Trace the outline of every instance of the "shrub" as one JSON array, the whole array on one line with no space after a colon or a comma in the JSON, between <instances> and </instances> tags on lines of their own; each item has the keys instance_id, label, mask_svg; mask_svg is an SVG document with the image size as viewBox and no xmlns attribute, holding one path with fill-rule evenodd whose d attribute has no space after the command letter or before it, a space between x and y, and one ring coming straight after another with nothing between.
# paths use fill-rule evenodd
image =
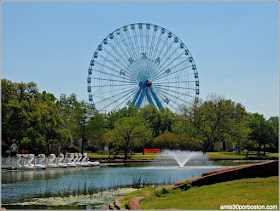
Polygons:
<instances>
[{"instance_id":1,"label":"shrub","mask_svg":"<svg viewBox=\"0 0 280 211\"><path fill-rule=\"evenodd\" d=\"M202 140L192 137L191 137L181 134L169 133L164 134L160 135L154 139L154 144L156 148L163 149L172 149L191 150L202 150L203 143Z\"/></svg>"},{"instance_id":2,"label":"shrub","mask_svg":"<svg viewBox=\"0 0 280 211\"><path fill-rule=\"evenodd\" d=\"M179 138L179 143L180 149L189 150L202 150L203 143L202 140L192 137L190 137L185 135L184 134L180 140Z\"/></svg>"},{"instance_id":3,"label":"shrub","mask_svg":"<svg viewBox=\"0 0 280 211\"><path fill-rule=\"evenodd\" d=\"M180 189L185 190L187 190L192 187L192 184L189 182L188 181L187 179L185 182L184 181L180 187Z\"/></svg>"},{"instance_id":4,"label":"shrub","mask_svg":"<svg viewBox=\"0 0 280 211\"><path fill-rule=\"evenodd\" d=\"M86 150L87 148L87 151L89 151L93 153L97 152L98 148L95 146L87 146Z\"/></svg>"},{"instance_id":5,"label":"shrub","mask_svg":"<svg viewBox=\"0 0 280 211\"><path fill-rule=\"evenodd\" d=\"M68 148L67 152L68 151L71 153L80 152L80 148L76 146L72 145L69 145Z\"/></svg>"},{"instance_id":6,"label":"shrub","mask_svg":"<svg viewBox=\"0 0 280 211\"><path fill-rule=\"evenodd\" d=\"M173 133L166 133L168 134L164 134L160 135L154 139L154 144L156 148L163 149L178 149L179 147L179 142L178 140L180 137L181 136Z\"/></svg>"},{"instance_id":7,"label":"shrub","mask_svg":"<svg viewBox=\"0 0 280 211\"><path fill-rule=\"evenodd\" d=\"M166 188L162 188L159 190L155 191L155 195L159 197L160 197L165 194L169 193L171 190L171 189Z\"/></svg>"}]
</instances>

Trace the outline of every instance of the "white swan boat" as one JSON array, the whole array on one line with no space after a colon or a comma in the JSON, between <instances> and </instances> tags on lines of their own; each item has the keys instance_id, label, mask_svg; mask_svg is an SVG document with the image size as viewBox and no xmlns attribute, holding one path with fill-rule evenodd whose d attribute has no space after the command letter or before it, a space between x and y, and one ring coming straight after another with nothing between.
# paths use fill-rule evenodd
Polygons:
<instances>
[{"instance_id":1,"label":"white swan boat","mask_svg":"<svg viewBox=\"0 0 280 211\"><path fill-rule=\"evenodd\" d=\"M34 165L32 162L34 160L34 156L33 154L29 154L26 159L27 159L27 161L25 165L20 165L20 161L22 160L22 156L18 154L15 157L16 161L15 162L15 168L19 170L34 170L50 168L55 168L59 167L62 168L79 166L88 167L100 166L100 162L92 162L88 160L87 153L82 153L84 154L78 153L66 153L65 158L64 160L64 154L60 153L57 158L57 164L54 163L56 156L55 154L50 154L48 157L48 162L47 166L44 162L45 158L47 157L43 154L39 154L38 156L39 160L39 163Z\"/></svg>"},{"instance_id":2,"label":"white swan boat","mask_svg":"<svg viewBox=\"0 0 280 211\"><path fill-rule=\"evenodd\" d=\"M38 155L39 161L39 163L34 165L34 169L46 169L46 165L42 162L45 160L45 154L40 154Z\"/></svg>"},{"instance_id":3,"label":"white swan boat","mask_svg":"<svg viewBox=\"0 0 280 211\"><path fill-rule=\"evenodd\" d=\"M81 165L85 167L89 167L89 164L87 160L87 153L83 153L82 156Z\"/></svg>"},{"instance_id":4,"label":"white swan boat","mask_svg":"<svg viewBox=\"0 0 280 211\"><path fill-rule=\"evenodd\" d=\"M34 164L32 164L32 162L34 159L34 155L32 154L28 154L27 159L27 163L19 168L19 169L32 170L34 169Z\"/></svg>"},{"instance_id":5,"label":"white swan boat","mask_svg":"<svg viewBox=\"0 0 280 211\"><path fill-rule=\"evenodd\" d=\"M56 156L55 154L50 154L48 157L48 164L45 166L48 168L56 168L57 166L53 161L55 160Z\"/></svg>"},{"instance_id":6,"label":"white swan boat","mask_svg":"<svg viewBox=\"0 0 280 211\"><path fill-rule=\"evenodd\" d=\"M15 160L16 158L15 168L17 169L19 169L23 166L18 163L21 161L21 155L17 154L16 153Z\"/></svg>"},{"instance_id":7,"label":"white swan boat","mask_svg":"<svg viewBox=\"0 0 280 211\"><path fill-rule=\"evenodd\" d=\"M78 154L76 153L74 153L74 157L73 161L75 165L76 166L77 166L78 156Z\"/></svg>"},{"instance_id":8,"label":"white swan boat","mask_svg":"<svg viewBox=\"0 0 280 211\"><path fill-rule=\"evenodd\" d=\"M82 161L82 163L84 163L88 165L90 167L96 166L100 166L100 163L96 161L94 162L89 161L87 157L87 153L83 153L83 157L84 157Z\"/></svg>"},{"instance_id":9,"label":"white swan boat","mask_svg":"<svg viewBox=\"0 0 280 211\"><path fill-rule=\"evenodd\" d=\"M81 159L83 158L83 155L80 153L78 153L78 158L76 162L76 166L83 166Z\"/></svg>"},{"instance_id":10,"label":"white swan boat","mask_svg":"<svg viewBox=\"0 0 280 211\"><path fill-rule=\"evenodd\" d=\"M67 166L64 162L63 164L64 158L64 154L60 153L57 158L57 167L64 168L68 167Z\"/></svg>"},{"instance_id":11,"label":"white swan boat","mask_svg":"<svg viewBox=\"0 0 280 211\"><path fill-rule=\"evenodd\" d=\"M69 167L75 167L75 163L72 161L74 158L74 153L66 153L66 163L67 161L66 166Z\"/></svg>"}]
</instances>

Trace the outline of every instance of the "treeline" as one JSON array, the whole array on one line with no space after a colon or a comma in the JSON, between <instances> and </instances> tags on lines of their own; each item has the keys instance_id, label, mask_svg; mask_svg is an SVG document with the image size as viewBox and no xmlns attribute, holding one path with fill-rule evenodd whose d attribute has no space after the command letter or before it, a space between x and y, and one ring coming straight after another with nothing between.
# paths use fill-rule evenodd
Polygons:
<instances>
[{"instance_id":1,"label":"treeline","mask_svg":"<svg viewBox=\"0 0 280 211\"><path fill-rule=\"evenodd\" d=\"M208 100L202 101L191 107L183 106L179 115L165 108L158 110L152 104L138 110L135 105L105 114L99 113L89 104L83 101L78 101L75 93L68 96L62 94L58 100L52 93L39 92L37 86L34 82L26 83L14 83L6 79L2 79L2 153L9 149L12 144L16 143L20 149L25 149L33 153L50 153L52 144L58 143L66 151L73 149L77 151L82 150L72 145L73 141L81 139L89 144L86 150L97 152L104 149L104 146L108 146L110 155L116 155L120 152L124 152L126 159L132 151L142 152L144 148L196 150L208 151L215 142L233 142L237 147L237 152L244 149L248 151L278 151L279 116L271 117L267 120L260 114L246 112L244 106L231 100L213 96Z\"/></svg>"}]
</instances>

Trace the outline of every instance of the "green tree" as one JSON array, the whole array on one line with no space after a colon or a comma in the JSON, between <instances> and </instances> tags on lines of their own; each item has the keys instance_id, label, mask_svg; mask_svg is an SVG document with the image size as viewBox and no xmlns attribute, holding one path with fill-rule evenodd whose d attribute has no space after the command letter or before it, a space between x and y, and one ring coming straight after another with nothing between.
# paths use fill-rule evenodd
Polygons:
<instances>
[{"instance_id":1,"label":"green tree","mask_svg":"<svg viewBox=\"0 0 280 211\"><path fill-rule=\"evenodd\" d=\"M138 145L138 149L141 149L143 153L143 155L145 154L144 149L147 148L151 148L153 144L153 132L151 128L150 127L148 122L145 122L145 127L143 131L143 136L140 136L140 141Z\"/></svg>"},{"instance_id":2,"label":"green tree","mask_svg":"<svg viewBox=\"0 0 280 211\"><path fill-rule=\"evenodd\" d=\"M172 132L172 129L174 121L175 120L177 115L170 110L171 109L165 108L161 108L159 111L161 121L159 122L161 122L160 127L160 133L163 134L165 132Z\"/></svg>"},{"instance_id":3,"label":"green tree","mask_svg":"<svg viewBox=\"0 0 280 211\"><path fill-rule=\"evenodd\" d=\"M150 104L146 106L145 107L140 109L140 113L143 118L149 123L151 128L153 132L154 137L156 137L162 133L161 126L162 121L161 116L159 111L154 105Z\"/></svg>"},{"instance_id":4,"label":"green tree","mask_svg":"<svg viewBox=\"0 0 280 211\"><path fill-rule=\"evenodd\" d=\"M84 144L87 139L91 141L95 126L91 123L95 121L95 119L91 119L96 115L96 111L92 105L84 101L78 102L76 94L72 94L68 97L65 96L67 95L61 95L60 98L59 102L57 104L59 105L60 113L66 124L65 125L67 129L71 131L72 138L76 140L81 139L82 139L82 153L84 150L85 146Z\"/></svg>"},{"instance_id":5,"label":"green tree","mask_svg":"<svg viewBox=\"0 0 280 211\"><path fill-rule=\"evenodd\" d=\"M55 98L52 94L44 92L42 93L39 92L37 86L34 82L26 83L13 83L7 79L2 79L2 85L1 89L2 93L2 148L7 149L12 143L16 143L19 147L28 149L34 153L36 148L38 152L48 151L50 145L54 143L63 143L68 142L72 138L69 135L69 131L66 131L64 127L64 122L60 115L55 102Z\"/></svg>"},{"instance_id":6,"label":"green tree","mask_svg":"<svg viewBox=\"0 0 280 211\"><path fill-rule=\"evenodd\" d=\"M121 149L119 138L117 133L113 130L110 130L105 133L104 133L102 137L103 143L103 144L108 146L109 150L109 159L111 155L115 156L112 158L115 158L119 153Z\"/></svg>"},{"instance_id":7,"label":"green tree","mask_svg":"<svg viewBox=\"0 0 280 211\"><path fill-rule=\"evenodd\" d=\"M272 137L273 140L272 141L273 147L275 152L278 152L279 140L279 116L273 116L269 118L268 121L274 129L274 135L275 133L274 137Z\"/></svg>"},{"instance_id":8,"label":"green tree","mask_svg":"<svg viewBox=\"0 0 280 211\"><path fill-rule=\"evenodd\" d=\"M243 118L246 113L245 108L241 104L233 102L233 101L220 98L221 97L212 97L212 99L193 106L184 108L184 116L185 120L183 124L183 129L189 136L198 138L203 141L203 152L206 152L212 144L219 141L223 141L227 140L232 141L236 140L235 135L243 128L241 123Z\"/></svg>"},{"instance_id":9,"label":"green tree","mask_svg":"<svg viewBox=\"0 0 280 211\"><path fill-rule=\"evenodd\" d=\"M107 129L111 130L114 129L115 122L122 118L127 117L137 117L139 114L139 112L136 106L134 105L130 105L132 106L122 108L117 111L113 111L109 112L107 116L106 115L107 121L107 126L106 124Z\"/></svg>"},{"instance_id":10,"label":"green tree","mask_svg":"<svg viewBox=\"0 0 280 211\"><path fill-rule=\"evenodd\" d=\"M276 134L275 129L271 123L272 122L266 121L267 120L263 117L264 116L257 113L255 113L250 115L250 121L249 125L251 129L250 138L251 139L257 144L258 154L259 157L262 145L264 148L264 155L265 157L266 150L266 146L269 144L273 143L275 140Z\"/></svg>"},{"instance_id":11,"label":"green tree","mask_svg":"<svg viewBox=\"0 0 280 211\"><path fill-rule=\"evenodd\" d=\"M115 123L114 130L116 140L119 144L120 148L124 150L125 157L125 161L128 157L128 155L138 144L138 146L142 144L141 141L145 137L146 137L150 134L150 130L144 120L140 118L134 117L125 117L121 119L120 119Z\"/></svg>"},{"instance_id":12,"label":"green tree","mask_svg":"<svg viewBox=\"0 0 280 211\"><path fill-rule=\"evenodd\" d=\"M27 129L29 123L27 117L28 113L26 112L25 108L28 103L28 101L32 99L38 92L35 84L33 83L23 84L25 83L13 83L6 79L1 79L1 89L2 111L2 148L5 150L9 148L12 143L18 143L23 138L25 133L26 133Z\"/></svg>"},{"instance_id":13,"label":"green tree","mask_svg":"<svg viewBox=\"0 0 280 211\"><path fill-rule=\"evenodd\" d=\"M88 141L94 145L96 149L100 148L104 148L105 144L106 146L107 144L104 140L103 135L108 131L107 126L107 119L105 114L99 113L95 113L91 118L90 116L88 123L87 121L88 127L88 138L87 136Z\"/></svg>"}]
</instances>

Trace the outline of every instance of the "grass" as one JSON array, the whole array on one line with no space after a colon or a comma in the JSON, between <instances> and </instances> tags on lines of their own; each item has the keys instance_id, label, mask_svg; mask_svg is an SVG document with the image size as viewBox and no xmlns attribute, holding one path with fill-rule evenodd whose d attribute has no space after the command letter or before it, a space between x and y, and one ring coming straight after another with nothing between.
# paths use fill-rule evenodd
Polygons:
<instances>
[{"instance_id":1,"label":"grass","mask_svg":"<svg viewBox=\"0 0 280 211\"><path fill-rule=\"evenodd\" d=\"M150 186L143 188L136 191L130 193L124 196L120 201L123 207L126 207L126 205L131 198L132 200L132 198L140 196L145 194L148 193L154 192L155 190L158 186Z\"/></svg>"},{"instance_id":2,"label":"grass","mask_svg":"<svg viewBox=\"0 0 280 211\"><path fill-rule=\"evenodd\" d=\"M246 152L242 152L239 154L238 154L234 152L207 152L206 154L210 159L250 159L255 158L253 159L260 158L260 159L267 158L277 158L279 157L279 153L266 153L266 156L260 155L260 157L257 156L257 152L251 153L249 153L247 158L246 157Z\"/></svg>"},{"instance_id":3,"label":"grass","mask_svg":"<svg viewBox=\"0 0 280 211\"><path fill-rule=\"evenodd\" d=\"M257 155L257 152L249 153L248 157L246 158L246 152L242 152L239 154L238 154L234 152L207 152L206 155L211 159L224 160L229 159L264 159L275 158L279 158L279 153L271 153L267 152L265 157L262 155L261 154L259 158ZM160 154L154 153L146 153L144 156L143 153L133 153L135 154L131 155L130 160L147 160L154 159L157 155L161 155ZM90 158L97 159L108 159L109 157L109 155L108 154L88 153L88 157ZM124 155L122 154L118 155L117 156L115 159L124 159ZM160 160L160 157L156 157L159 158ZM113 157L112 155L111 158Z\"/></svg>"},{"instance_id":4,"label":"grass","mask_svg":"<svg viewBox=\"0 0 280 211\"><path fill-rule=\"evenodd\" d=\"M148 197L140 203L142 209L152 210L157 209L166 209L171 208L188 210L201 209L207 210L212 209L219 210L221 205L235 204L242 205L279 205L279 177L260 178L254 178L237 180L199 187L193 187L186 191L178 190L173 190L159 197L154 194ZM132 193L136 196L138 196L142 193L136 191ZM142 191L146 192L147 188Z\"/></svg>"},{"instance_id":5,"label":"grass","mask_svg":"<svg viewBox=\"0 0 280 211\"><path fill-rule=\"evenodd\" d=\"M133 153L135 154L131 155L130 159L133 160L145 160L152 159L158 154L156 153L146 153L144 156L143 153ZM89 158L98 159L108 159L109 157L109 155L107 154L91 153L87 153L87 155ZM118 155L117 155L115 159L124 159L124 154L120 154ZM114 155L111 155L111 159L113 156Z\"/></svg>"},{"instance_id":6,"label":"grass","mask_svg":"<svg viewBox=\"0 0 280 211\"><path fill-rule=\"evenodd\" d=\"M146 153L144 156L143 153L135 153L135 155L132 155L131 159L152 159L159 153Z\"/></svg>"},{"instance_id":7,"label":"grass","mask_svg":"<svg viewBox=\"0 0 280 211\"><path fill-rule=\"evenodd\" d=\"M100 159L105 158L106 160L109 156L105 154L91 153L87 153L87 157L90 158L96 159Z\"/></svg>"},{"instance_id":8,"label":"grass","mask_svg":"<svg viewBox=\"0 0 280 211\"><path fill-rule=\"evenodd\" d=\"M49 187L45 189L44 188L43 193L40 188L40 194L36 194L35 196L36 198L57 197L65 197L83 195L92 195L98 192L101 192L105 190L113 190L114 188L115 187L110 187L106 189L93 187L87 187L86 181L83 185L81 184L76 188L78 189L70 190L70 184L67 188L65 185L64 188L59 190L57 193L53 193L52 190L51 186L47 186Z\"/></svg>"},{"instance_id":9,"label":"grass","mask_svg":"<svg viewBox=\"0 0 280 211\"><path fill-rule=\"evenodd\" d=\"M279 158L279 153L268 153L267 156L270 157Z\"/></svg>"}]
</instances>

